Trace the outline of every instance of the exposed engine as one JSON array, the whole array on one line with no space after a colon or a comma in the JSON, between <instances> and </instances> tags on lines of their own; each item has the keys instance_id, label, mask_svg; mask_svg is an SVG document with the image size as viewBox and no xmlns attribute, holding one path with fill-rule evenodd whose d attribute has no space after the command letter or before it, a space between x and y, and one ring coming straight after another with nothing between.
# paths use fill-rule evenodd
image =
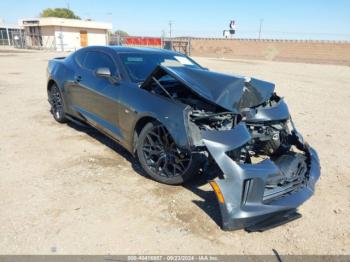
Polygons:
<instances>
[{"instance_id":1,"label":"exposed engine","mask_svg":"<svg viewBox=\"0 0 350 262\"><path fill-rule=\"evenodd\" d=\"M221 131L233 129L243 118L240 114L225 111L222 107L205 100L184 86L178 81L163 71L150 83L149 90L152 92L164 96L190 106L189 118L191 125L195 126L198 131L203 130L217 130ZM227 153L232 159L240 163L252 163L252 158L276 158L288 151L291 147L290 138L290 131L288 127L288 120L283 121L257 122L245 122L248 128L252 137L251 141L243 147ZM247 109L246 112L250 110L258 110L261 108L267 108L275 106L280 100L280 97L273 93L270 99L256 107L251 109ZM193 133L193 139L196 140L195 144L199 146L200 135Z\"/></svg>"},{"instance_id":2,"label":"exposed engine","mask_svg":"<svg viewBox=\"0 0 350 262\"><path fill-rule=\"evenodd\" d=\"M286 152L291 148L290 137L290 132L286 121L282 121L277 123L247 123L247 126L251 134L252 138L244 147L231 151L227 153L232 159L240 163L247 163L258 162L265 158L275 158L282 154Z\"/></svg>"},{"instance_id":3,"label":"exposed engine","mask_svg":"<svg viewBox=\"0 0 350 262\"><path fill-rule=\"evenodd\" d=\"M252 138L248 143L241 147L226 153L231 159L238 163L257 163L265 159L271 159L280 170L280 174L275 174L267 179L265 187L264 201L268 201L284 193L296 190L304 183L305 176L307 169L306 157L304 153L292 150L293 142L292 136L293 136L292 130L289 126L291 120L283 120L281 121L245 122ZM243 118L239 115L227 112L217 113L209 113L202 110L193 110L191 116L191 121L202 130L226 130L234 128ZM272 98L272 102L266 102L265 106L268 107L275 102Z\"/></svg>"},{"instance_id":4,"label":"exposed engine","mask_svg":"<svg viewBox=\"0 0 350 262\"><path fill-rule=\"evenodd\" d=\"M230 112L210 113L207 112L203 110L193 110L191 116L191 121L192 121L202 130L228 130L234 128L241 119L240 115L234 114Z\"/></svg>"},{"instance_id":5,"label":"exposed engine","mask_svg":"<svg viewBox=\"0 0 350 262\"><path fill-rule=\"evenodd\" d=\"M199 97L193 92L186 88L178 81L172 78L168 75L164 75L158 80L153 77L153 82L150 88L151 92L156 93L160 95L166 96L174 100L180 101L182 103L190 106L191 108L190 120L201 130L228 130L234 128L236 124L240 122L242 118L239 114L235 114L231 112L227 112L220 107L204 99Z\"/></svg>"},{"instance_id":6,"label":"exposed engine","mask_svg":"<svg viewBox=\"0 0 350 262\"><path fill-rule=\"evenodd\" d=\"M247 126L251 132L252 138L251 142L249 143L250 151L252 151L257 155L264 155L271 156L285 152L290 149L290 145L288 137L289 137L290 133L287 123L287 121L283 121L275 123L247 123Z\"/></svg>"}]
</instances>

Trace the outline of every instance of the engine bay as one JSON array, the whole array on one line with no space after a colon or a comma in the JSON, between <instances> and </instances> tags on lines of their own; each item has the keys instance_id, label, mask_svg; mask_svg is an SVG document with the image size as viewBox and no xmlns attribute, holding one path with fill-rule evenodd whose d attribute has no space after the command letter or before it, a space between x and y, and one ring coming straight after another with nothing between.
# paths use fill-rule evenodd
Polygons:
<instances>
[{"instance_id":1,"label":"engine bay","mask_svg":"<svg viewBox=\"0 0 350 262\"><path fill-rule=\"evenodd\" d=\"M293 136L290 119L267 121L249 121L249 114L272 108L280 102L281 98L274 93L268 100L252 108L243 108L241 114L230 112L198 95L179 81L164 71L159 71L156 75L152 77L146 89L155 94L170 98L174 101L179 102L188 106L188 119L194 144L198 149L202 145L200 132L205 131L226 131L234 129L243 120L251 136L251 140L243 146L227 152L226 153L231 159L240 164L256 164L268 159L272 160L281 170L281 174L270 178L266 185L266 190L273 190L277 187L282 187L287 184L291 185L302 178L306 174L307 170L304 154L293 145L292 136Z\"/></svg>"}]
</instances>

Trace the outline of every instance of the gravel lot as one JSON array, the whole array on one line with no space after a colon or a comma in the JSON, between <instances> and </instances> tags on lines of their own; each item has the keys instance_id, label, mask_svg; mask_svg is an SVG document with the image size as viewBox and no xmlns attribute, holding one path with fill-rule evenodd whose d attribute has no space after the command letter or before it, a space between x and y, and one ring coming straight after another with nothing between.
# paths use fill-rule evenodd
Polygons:
<instances>
[{"instance_id":1,"label":"gravel lot","mask_svg":"<svg viewBox=\"0 0 350 262\"><path fill-rule=\"evenodd\" d=\"M49 113L46 92L46 67L48 59L62 54L33 51L19 52L0 49L0 163L0 253L13 254L159 254L272 254L274 248L281 254L350 254L350 180L349 176L350 162L348 156L350 149L350 67L243 60L222 60L202 58L197 59L201 64L213 70L242 74L276 82L278 94L285 96L297 126L311 144L318 150L322 165L322 177L318 184L315 196L301 207L302 218L288 224L263 233L247 233L243 231L223 232L218 225L220 218L213 193L203 177L196 183L175 187L159 184L141 175L137 164L126 151L93 129L82 129L72 125L61 125L55 122Z\"/></svg>"}]
</instances>

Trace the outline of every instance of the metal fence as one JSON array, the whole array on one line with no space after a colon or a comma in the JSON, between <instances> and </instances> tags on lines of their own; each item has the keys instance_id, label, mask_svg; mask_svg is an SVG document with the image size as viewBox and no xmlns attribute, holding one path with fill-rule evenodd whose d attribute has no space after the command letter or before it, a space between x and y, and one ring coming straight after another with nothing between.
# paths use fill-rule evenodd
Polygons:
<instances>
[{"instance_id":1,"label":"metal fence","mask_svg":"<svg viewBox=\"0 0 350 262\"><path fill-rule=\"evenodd\" d=\"M164 49L171 50L185 54L190 56L191 54L191 39L189 38L163 38L163 47Z\"/></svg>"},{"instance_id":2,"label":"metal fence","mask_svg":"<svg viewBox=\"0 0 350 262\"><path fill-rule=\"evenodd\" d=\"M0 45L3 46L13 46L19 48L25 48L26 44L25 38L24 31L23 29L12 28L4 27L0 27Z\"/></svg>"},{"instance_id":3,"label":"metal fence","mask_svg":"<svg viewBox=\"0 0 350 262\"><path fill-rule=\"evenodd\" d=\"M161 48L175 51L183 53L190 56L191 51L190 38L170 38L152 37L130 36L111 35L109 43L111 45L123 46L136 47L144 47Z\"/></svg>"},{"instance_id":4,"label":"metal fence","mask_svg":"<svg viewBox=\"0 0 350 262\"><path fill-rule=\"evenodd\" d=\"M54 50L56 49L56 41L55 36L42 36L40 30L32 30L26 31L22 29L12 28L0 27L0 46L11 46L17 48L37 49Z\"/></svg>"},{"instance_id":5,"label":"metal fence","mask_svg":"<svg viewBox=\"0 0 350 262\"><path fill-rule=\"evenodd\" d=\"M162 48L162 39L158 37L151 37L133 36L129 36L111 35L110 38L110 45L126 46L143 47L149 47Z\"/></svg>"}]
</instances>

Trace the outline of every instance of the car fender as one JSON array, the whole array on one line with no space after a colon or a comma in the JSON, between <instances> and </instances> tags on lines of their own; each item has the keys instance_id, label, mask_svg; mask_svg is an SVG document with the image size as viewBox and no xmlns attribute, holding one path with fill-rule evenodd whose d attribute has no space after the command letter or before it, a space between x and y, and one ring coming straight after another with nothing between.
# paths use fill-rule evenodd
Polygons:
<instances>
[{"instance_id":1,"label":"car fender","mask_svg":"<svg viewBox=\"0 0 350 262\"><path fill-rule=\"evenodd\" d=\"M120 127L125 138L125 145L129 151L133 151L134 143L134 132L130 132L130 130L134 130L138 122L145 118L152 118L164 125L176 143L180 148L189 149L191 145L191 142L188 135L187 118L187 112L186 110L187 106L179 102L171 101L173 100L167 98L133 86L124 86L120 94L120 107L119 111Z\"/></svg>"}]
</instances>

